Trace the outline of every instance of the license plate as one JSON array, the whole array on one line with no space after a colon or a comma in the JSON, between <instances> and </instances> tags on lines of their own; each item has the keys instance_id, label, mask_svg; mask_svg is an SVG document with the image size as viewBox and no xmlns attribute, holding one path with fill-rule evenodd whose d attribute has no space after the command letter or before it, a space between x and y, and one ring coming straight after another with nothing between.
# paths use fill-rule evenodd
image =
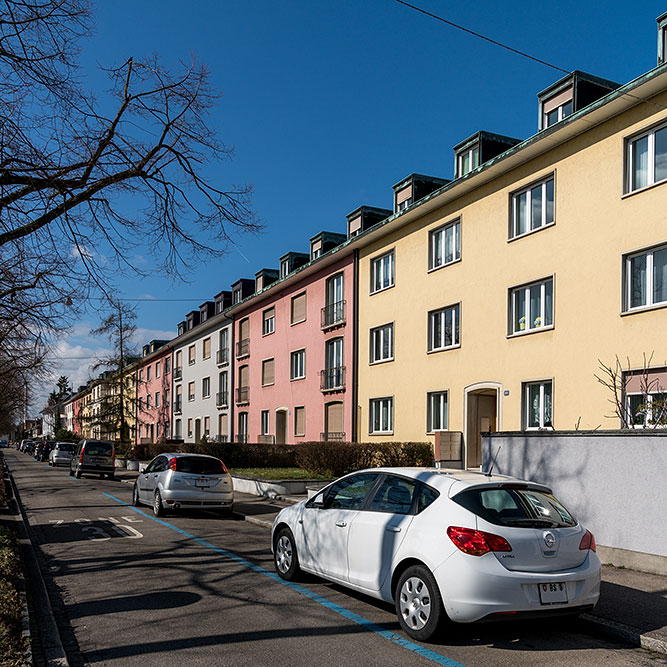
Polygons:
<instances>
[{"instance_id":1,"label":"license plate","mask_svg":"<svg viewBox=\"0 0 667 667\"><path fill-rule=\"evenodd\" d=\"M209 480L205 478L203 479L196 479L195 482L195 486L198 487L203 487L208 488L210 485L210 480Z\"/></svg>"},{"instance_id":2,"label":"license plate","mask_svg":"<svg viewBox=\"0 0 667 667\"><path fill-rule=\"evenodd\" d=\"M545 605L550 604L564 603L568 602L566 583L548 583L538 584L540 598L541 604Z\"/></svg>"}]
</instances>

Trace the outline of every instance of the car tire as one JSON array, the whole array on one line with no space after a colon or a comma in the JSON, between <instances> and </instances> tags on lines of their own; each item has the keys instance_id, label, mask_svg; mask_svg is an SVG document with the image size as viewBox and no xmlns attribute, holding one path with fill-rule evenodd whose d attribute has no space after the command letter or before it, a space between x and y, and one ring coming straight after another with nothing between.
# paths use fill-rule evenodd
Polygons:
<instances>
[{"instance_id":1,"label":"car tire","mask_svg":"<svg viewBox=\"0 0 667 667\"><path fill-rule=\"evenodd\" d=\"M155 491L154 497L153 508L153 512L156 517L164 516L164 509L162 505L162 501L161 496L159 491Z\"/></svg>"},{"instance_id":2,"label":"car tire","mask_svg":"<svg viewBox=\"0 0 667 667\"><path fill-rule=\"evenodd\" d=\"M73 477L74 475L74 474L71 468L70 468L69 472L69 476Z\"/></svg>"},{"instance_id":3,"label":"car tire","mask_svg":"<svg viewBox=\"0 0 667 667\"><path fill-rule=\"evenodd\" d=\"M82 473L80 470L77 470L75 473L76 480L77 479L81 479Z\"/></svg>"},{"instance_id":4,"label":"car tire","mask_svg":"<svg viewBox=\"0 0 667 667\"><path fill-rule=\"evenodd\" d=\"M140 504L140 502L136 482L133 487L132 501L132 505L137 508Z\"/></svg>"},{"instance_id":5,"label":"car tire","mask_svg":"<svg viewBox=\"0 0 667 667\"><path fill-rule=\"evenodd\" d=\"M298 578L300 570L294 536L289 528L284 527L276 535L274 547L274 563L276 571L281 578L288 581L293 581Z\"/></svg>"},{"instance_id":6,"label":"car tire","mask_svg":"<svg viewBox=\"0 0 667 667\"><path fill-rule=\"evenodd\" d=\"M438 629L445 614L439 589L430 571L424 565L415 565L406 569L399 579L395 595L395 607L400 626L411 638L421 641L428 640Z\"/></svg>"}]
</instances>

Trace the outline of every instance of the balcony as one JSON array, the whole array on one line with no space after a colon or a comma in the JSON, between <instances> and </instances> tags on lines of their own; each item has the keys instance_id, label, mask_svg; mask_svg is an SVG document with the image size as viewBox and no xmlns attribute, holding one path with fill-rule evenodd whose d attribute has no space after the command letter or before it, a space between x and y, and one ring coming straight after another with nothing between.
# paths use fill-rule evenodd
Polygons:
<instances>
[{"instance_id":1,"label":"balcony","mask_svg":"<svg viewBox=\"0 0 667 667\"><path fill-rule=\"evenodd\" d=\"M173 375L173 379L176 381L182 379L182 367L178 366L179 367L174 367Z\"/></svg>"},{"instance_id":2,"label":"balcony","mask_svg":"<svg viewBox=\"0 0 667 667\"><path fill-rule=\"evenodd\" d=\"M181 414L182 412L182 401L181 397L177 397L174 403L174 414Z\"/></svg>"},{"instance_id":3,"label":"balcony","mask_svg":"<svg viewBox=\"0 0 667 667\"><path fill-rule=\"evenodd\" d=\"M217 365L220 366L225 365L229 363L229 348L224 348L217 351L216 360L217 358Z\"/></svg>"},{"instance_id":4,"label":"balcony","mask_svg":"<svg viewBox=\"0 0 667 667\"><path fill-rule=\"evenodd\" d=\"M236 442L240 444L244 444L248 442L248 435L246 432L245 434L241 433L236 436Z\"/></svg>"},{"instance_id":5,"label":"balcony","mask_svg":"<svg viewBox=\"0 0 667 667\"><path fill-rule=\"evenodd\" d=\"M321 328L324 330L345 324L345 319L346 301L342 300L326 306L321 309Z\"/></svg>"},{"instance_id":6,"label":"balcony","mask_svg":"<svg viewBox=\"0 0 667 667\"><path fill-rule=\"evenodd\" d=\"M236 401L237 405L242 404L249 404L249 394L250 386L243 386L236 388Z\"/></svg>"},{"instance_id":7,"label":"balcony","mask_svg":"<svg viewBox=\"0 0 667 667\"><path fill-rule=\"evenodd\" d=\"M249 347L250 341L249 337L245 339L239 340L236 344L236 354L237 360L244 357L248 357L250 354Z\"/></svg>"},{"instance_id":8,"label":"balcony","mask_svg":"<svg viewBox=\"0 0 667 667\"><path fill-rule=\"evenodd\" d=\"M258 443L261 444L274 444L275 442L275 435L270 435L266 434L268 435L259 435L258 438Z\"/></svg>"},{"instance_id":9,"label":"balcony","mask_svg":"<svg viewBox=\"0 0 667 667\"><path fill-rule=\"evenodd\" d=\"M228 407L228 391L223 391L221 392L217 392L216 397L216 407Z\"/></svg>"},{"instance_id":10,"label":"balcony","mask_svg":"<svg viewBox=\"0 0 667 667\"><path fill-rule=\"evenodd\" d=\"M320 440L323 442L345 442L345 432L329 432L325 433L320 433Z\"/></svg>"},{"instance_id":11,"label":"balcony","mask_svg":"<svg viewBox=\"0 0 667 667\"><path fill-rule=\"evenodd\" d=\"M321 384L321 391L326 392L343 391L345 388L345 378L346 366L338 366L326 369L325 369L320 372Z\"/></svg>"}]
</instances>

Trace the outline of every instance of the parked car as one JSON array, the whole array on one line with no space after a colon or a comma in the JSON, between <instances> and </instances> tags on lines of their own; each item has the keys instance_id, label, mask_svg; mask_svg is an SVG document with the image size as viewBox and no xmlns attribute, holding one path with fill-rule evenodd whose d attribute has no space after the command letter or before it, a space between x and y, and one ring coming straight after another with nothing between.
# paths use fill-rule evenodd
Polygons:
<instances>
[{"instance_id":1,"label":"parked car","mask_svg":"<svg viewBox=\"0 0 667 667\"><path fill-rule=\"evenodd\" d=\"M293 580L300 569L394 604L401 627L412 639L426 640L448 621L465 623L507 616L540 616L581 612L591 608L598 602L601 569L593 537L553 495L549 487L498 475L438 469L383 468L358 471L331 483L311 499L283 509L274 520L271 543L276 570L283 579Z\"/></svg>"},{"instance_id":2,"label":"parked car","mask_svg":"<svg viewBox=\"0 0 667 667\"><path fill-rule=\"evenodd\" d=\"M56 444L56 440L46 440L43 445L40 449L39 456L35 456L36 459L41 462L45 462L49 460L49 456Z\"/></svg>"},{"instance_id":3,"label":"parked car","mask_svg":"<svg viewBox=\"0 0 667 667\"><path fill-rule=\"evenodd\" d=\"M234 496L232 477L221 460L212 456L186 453L165 453L154 458L136 480L133 489L133 505L146 504L152 506L155 516L162 516L165 510L194 509L206 509L229 513L233 510Z\"/></svg>"},{"instance_id":4,"label":"parked car","mask_svg":"<svg viewBox=\"0 0 667 667\"><path fill-rule=\"evenodd\" d=\"M0 441L0 448L8 448L9 446L9 441L5 439L1 440Z\"/></svg>"},{"instance_id":5,"label":"parked car","mask_svg":"<svg viewBox=\"0 0 667 667\"><path fill-rule=\"evenodd\" d=\"M21 444L20 450L25 453L28 454L32 454L34 451L35 446L35 442L31 440L23 440Z\"/></svg>"},{"instance_id":6,"label":"parked car","mask_svg":"<svg viewBox=\"0 0 667 667\"><path fill-rule=\"evenodd\" d=\"M80 479L83 473L99 474L102 479L106 474L111 480L114 476L115 472L115 451L113 443L109 441L90 439L85 439L79 442L77 449L70 462L70 468L69 475Z\"/></svg>"},{"instance_id":7,"label":"parked car","mask_svg":"<svg viewBox=\"0 0 667 667\"><path fill-rule=\"evenodd\" d=\"M78 446L74 443L64 442L55 442L52 450L50 451L48 461L49 465L54 467L60 465L70 465L73 456Z\"/></svg>"}]
</instances>

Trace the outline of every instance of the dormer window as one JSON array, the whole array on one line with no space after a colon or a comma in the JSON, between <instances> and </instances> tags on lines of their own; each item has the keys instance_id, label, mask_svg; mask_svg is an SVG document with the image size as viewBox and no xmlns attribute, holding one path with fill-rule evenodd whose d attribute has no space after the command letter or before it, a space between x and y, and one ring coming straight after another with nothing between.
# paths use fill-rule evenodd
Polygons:
<instances>
[{"instance_id":1,"label":"dormer window","mask_svg":"<svg viewBox=\"0 0 667 667\"><path fill-rule=\"evenodd\" d=\"M238 288L233 291L233 300L232 298L233 304L235 304L240 303L242 299L241 300L242 295L241 288Z\"/></svg>"},{"instance_id":2,"label":"dormer window","mask_svg":"<svg viewBox=\"0 0 667 667\"><path fill-rule=\"evenodd\" d=\"M289 259L285 259L281 261L280 268L280 277L283 278L288 275L289 271Z\"/></svg>"},{"instance_id":3,"label":"dormer window","mask_svg":"<svg viewBox=\"0 0 667 667\"><path fill-rule=\"evenodd\" d=\"M456 176L460 177L465 175L479 166L479 144L474 145L465 149L457 154L456 159Z\"/></svg>"},{"instance_id":4,"label":"dormer window","mask_svg":"<svg viewBox=\"0 0 667 667\"><path fill-rule=\"evenodd\" d=\"M395 192L394 204L394 208L395 212L401 211L409 207L413 202L413 187L411 183L407 187Z\"/></svg>"},{"instance_id":5,"label":"dormer window","mask_svg":"<svg viewBox=\"0 0 667 667\"><path fill-rule=\"evenodd\" d=\"M542 104L542 129L547 128L562 120L573 113L573 87L570 87L554 96L546 100Z\"/></svg>"},{"instance_id":6,"label":"dormer window","mask_svg":"<svg viewBox=\"0 0 667 667\"><path fill-rule=\"evenodd\" d=\"M658 26L658 65L661 65L667 62L667 13L666 13L657 18Z\"/></svg>"}]
</instances>

